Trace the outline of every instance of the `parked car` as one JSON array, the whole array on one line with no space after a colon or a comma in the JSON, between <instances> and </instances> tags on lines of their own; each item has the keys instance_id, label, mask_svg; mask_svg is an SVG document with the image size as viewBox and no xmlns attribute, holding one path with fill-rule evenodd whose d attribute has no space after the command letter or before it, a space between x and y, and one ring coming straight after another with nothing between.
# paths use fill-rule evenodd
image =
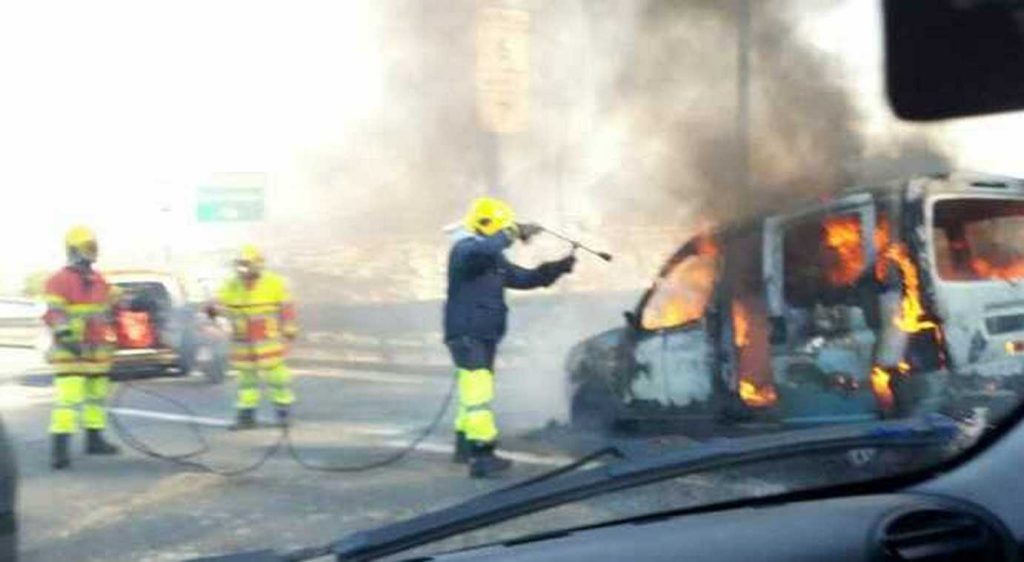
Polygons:
<instances>
[{"instance_id":1,"label":"parked car","mask_svg":"<svg viewBox=\"0 0 1024 562\"><path fill-rule=\"evenodd\" d=\"M572 421L576 426L605 428L641 420L667 420L695 431L741 422L793 425L867 420L939 411L964 416L998 417L1014 404L1024 388L1024 231L1024 181L986 175L950 174L915 178L875 187L851 189L831 198L695 236L669 258L622 327L589 338L570 350L566 367L572 381Z\"/></svg>"},{"instance_id":2,"label":"parked car","mask_svg":"<svg viewBox=\"0 0 1024 562\"><path fill-rule=\"evenodd\" d=\"M157 271L135 270L117 270L105 272L107 279L120 293L115 309L118 343L112 377L121 378L158 374L172 374L185 375L198 370L212 383L222 382L228 371L228 338L226 330L215 321L207 317L199 304L188 301L182 284L171 274Z\"/></svg>"},{"instance_id":3,"label":"parked car","mask_svg":"<svg viewBox=\"0 0 1024 562\"><path fill-rule=\"evenodd\" d=\"M17 495L17 473L13 449L13 445L6 432L2 419L0 419L0 561L17 561L18 535L18 528L16 515Z\"/></svg>"}]
</instances>

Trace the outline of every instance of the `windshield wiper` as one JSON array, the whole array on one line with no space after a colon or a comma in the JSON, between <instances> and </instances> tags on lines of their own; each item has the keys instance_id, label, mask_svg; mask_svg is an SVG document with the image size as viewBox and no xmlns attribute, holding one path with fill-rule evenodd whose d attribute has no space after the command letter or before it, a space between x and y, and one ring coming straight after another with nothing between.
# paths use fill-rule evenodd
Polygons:
<instances>
[{"instance_id":1,"label":"windshield wiper","mask_svg":"<svg viewBox=\"0 0 1024 562\"><path fill-rule=\"evenodd\" d=\"M560 505L612 492L705 471L819 453L840 452L862 448L894 448L935 447L949 444L957 434L957 425L943 416L931 416L926 418L829 427L734 439L725 439L692 446L646 458L630 458L584 470L570 471L592 463L599 456L624 456L618 448L604 449L570 465L521 483L476 497L447 508L370 530L355 532L330 545L294 551L269 560L300 561L331 555L343 562L371 560ZM231 560L226 557L208 560Z\"/></svg>"}]
</instances>

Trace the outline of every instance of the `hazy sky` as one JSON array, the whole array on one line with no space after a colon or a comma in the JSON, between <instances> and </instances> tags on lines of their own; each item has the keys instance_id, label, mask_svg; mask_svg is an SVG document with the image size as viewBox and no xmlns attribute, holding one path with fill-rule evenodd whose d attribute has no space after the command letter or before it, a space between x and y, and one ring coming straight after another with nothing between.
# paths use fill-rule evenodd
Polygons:
<instances>
[{"instance_id":1,"label":"hazy sky","mask_svg":"<svg viewBox=\"0 0 1024 562\"><path fill-rule=\"evenodd\" d=\"M376 54L387 39L381 33L383 19L402 15L380 13L377 2L276 2L187 0L170 3L127 1L42 1L0 3L0 153L0 192L8 196L0 211L3 263L7 272L60 259L59 243L62 230L71 222L91 222L108 239L151 230L154 224L173 228L175 220L159 210L169 205L188 216L196 185L213 172L257 171L287 175L294 172L297 156L305 150L344 142L347 128L361 116L382 111L382 69ZM802 29L820 45L837 54L859 93L873 133L884 135L913 126L894 124L882 97L880 35L876 3L849 0L822 18L806 22ZM932 134L942 135L955 154L955 161L965 168L1024 175L1017 141L1024 130L1024 114L1016 113L928 127ZM160 229L148 238L135 234L132 243L154 243L167 233Z\"/></svg>"}]
</instances>

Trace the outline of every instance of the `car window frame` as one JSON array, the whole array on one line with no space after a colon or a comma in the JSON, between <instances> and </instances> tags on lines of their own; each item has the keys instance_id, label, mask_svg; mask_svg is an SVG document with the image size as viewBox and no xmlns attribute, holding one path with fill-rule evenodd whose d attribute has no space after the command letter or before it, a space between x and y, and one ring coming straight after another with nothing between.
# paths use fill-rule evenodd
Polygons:
<instances>
[{"instance_id":1,"label":"car window frame","mask_svg":"<svg viewBox=\"0 0 1024 562\"><path fill-rule=\"evenodd\" d=\"M675 267L687 259L698 256L698 250L702 238L709 238L717 245L729 243L723 240L718 233L696 235L683 244L664 264L660 269L654 281L648 286L633 312L635 320L634 330L640 335L673 333L681 331L704 327L717 295L720 289L723 261L720 250L717 257L712 288L708 296L708 300L701 315L698 317L679 324L657 328L646 328L643 324L643 312L657 288L658 280L665 278Z\"/></svg>"}]
</instances>

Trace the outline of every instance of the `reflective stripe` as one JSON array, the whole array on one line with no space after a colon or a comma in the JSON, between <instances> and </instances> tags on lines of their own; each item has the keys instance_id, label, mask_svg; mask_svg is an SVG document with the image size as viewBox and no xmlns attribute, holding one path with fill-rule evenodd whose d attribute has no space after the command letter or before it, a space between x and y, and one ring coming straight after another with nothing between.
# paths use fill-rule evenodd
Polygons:
<instances>
[{"instance_id":1,"label":"reflective stripe","mask_svg":"<svg viewBox=\"0 0 1024 562\"><path fill-rule=\"evenodd\" d=\"M105 403L109 394L110 384L108 376L100 377L86 377L84 385L84 392L85 400L82 411L82 425L87 429L94 429L101 430L106 428L107 418Z\"/></svg>"},{"instance_id":2,"label":"reflective stripe","mask_svg":"<svg viewBox=\"0 0 1024 562\"><path fill-rule=\"evenodd\" d=\"M276 303L270 304L256 304L252 305L244 304L225 304L224 306L232 313L249 317L262 314L277 314L281 309L281 305Z\"/></svg>"},{"instance_id":3,"label":"reflective stripe","mask_svg":"<svg viewBox=\"0 0 1024 562\"><path fill-rule=\"evenodd\" d=\"M66 305L67 301L63 296L56 294L49 293L44 295L43 299L46 304L52 306L58 307L62 307Z\"/></svg>"},{"instance_id":4,"label":"reflective stripe","mask_svg":"<svg viewBox=\"0 0 1024 562\"><path fill-rule=\"evenodd\" d=\"M269 393L271 401L276 405L281 406L286 406L295 403L295 396L291 386L292 375L290 370L282 363L267 371L266 378L269 388Z\"/></svg>"},{"instance_id":5,"label":"reflective stripe","mask_svg":"<svg viewBox=\"0 0 1024 562\"><path fill-rule=\"evenodd\" d=\"M485 369L477 369L479 370L462 371L459 382L459 390L462 403L468 407L478 404L490 402L494 397L493 373L489 370Z\"/></svg>"},{"instance_id":6,"label":"reflective stripe","mask_svg":"<svg viewBox=\"0 0 1024 562\"><path fill-rule=\"evenodd\" d=\"M101 303L90 303L68 304L65 307L68 312L74 315L93 315L108 312L110 309L110 304L105 302Z\"/></svg>"},{"instance_id":7,"label":"reflective stripe","mask_svg":"<svg viewBox=\"0 0 1024 562\"><path fill-rule=\"evenodd\" d=\"M485 443L493 442L499 436L494 414L490 407L494 396L493 372L487 369L469 370L463 370L458 371L459 381L459 393L461 422L457 422L465 432L468 440Z\"/></svg>"},{"instance_id":8,"label":"reflective stripe","mask_svg":"<svg viewBox=\"0 0 1024 562\"><path fill-rule=\"evenodd\" d=\"M493 412L487 410L483 411L468 412L465 421L465 431L467 439L474 442L483 443L490 443L496 440L499 434Z\"/></svg>"},{"instance_id":9,"label":"reflective stripe","mask_svg":"<svg viewBox=\"0 0 1024 562\"><path fill-rule=\"evenodd\" d=\"M51 415L50 432L57 434L75 433L78 426L78 408L84 400L85 378L81 376L67 376L54 378L55 404Z\"/></svg>"}]
</instances>

